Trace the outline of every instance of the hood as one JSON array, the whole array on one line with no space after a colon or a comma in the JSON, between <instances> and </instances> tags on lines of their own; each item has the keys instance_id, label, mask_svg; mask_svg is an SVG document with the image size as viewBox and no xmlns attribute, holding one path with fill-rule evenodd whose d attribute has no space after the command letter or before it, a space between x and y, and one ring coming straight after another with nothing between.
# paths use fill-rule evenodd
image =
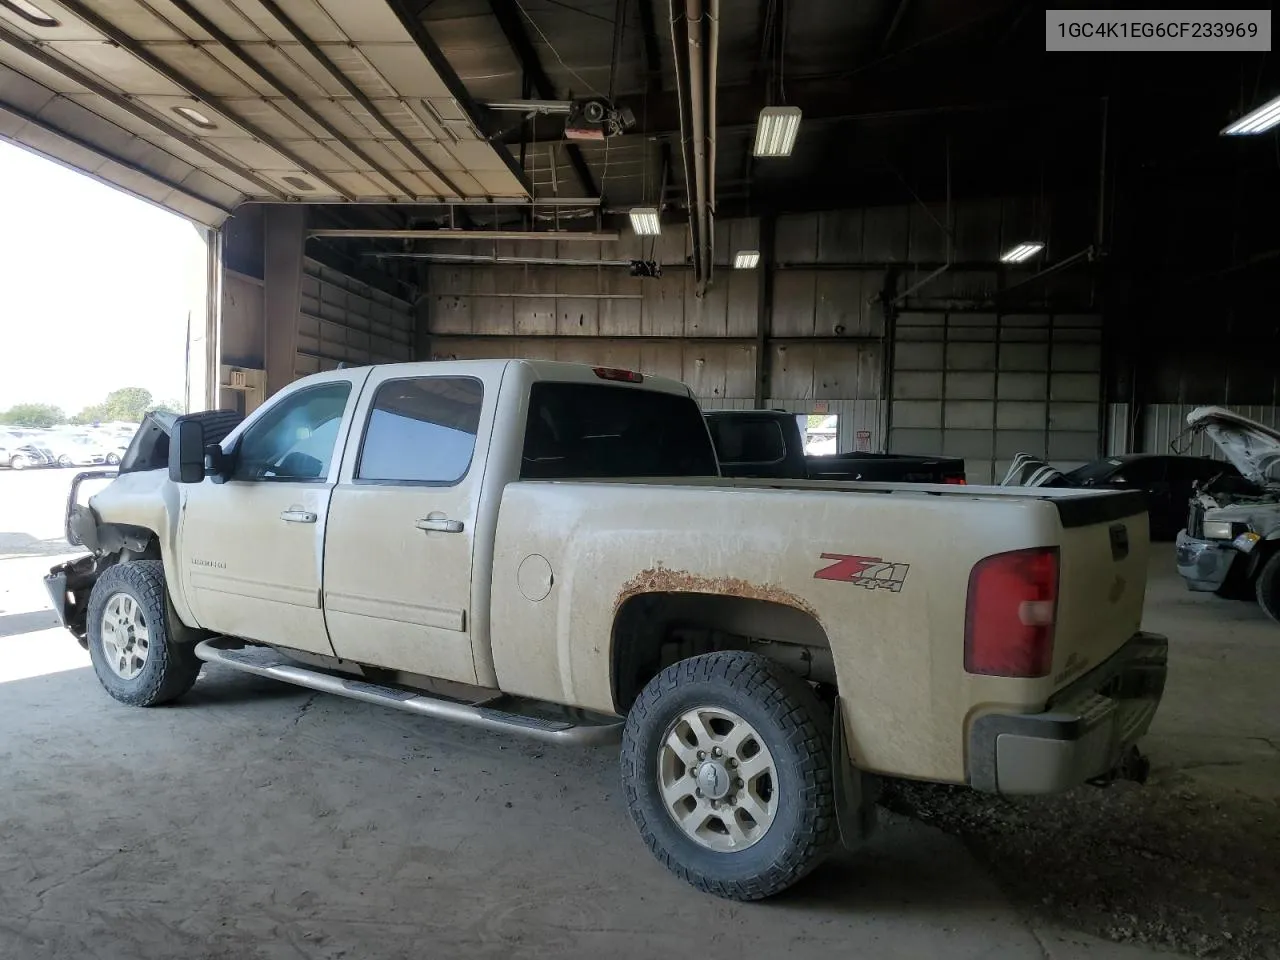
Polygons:
<instances>
[{"instance_id":1,"label":"hood","mask_svg":"<svg viewBox=\"0 0 1280 960\"><path fill-rule=\"evenodd\" d=\"M1280 432L1272 428L1222 407L1208 406L1196 408L1187 417L1187 423L1192 430L1205 432L1243 476L1261 486L1280 487Z\"/></svg>"}]
</instances>

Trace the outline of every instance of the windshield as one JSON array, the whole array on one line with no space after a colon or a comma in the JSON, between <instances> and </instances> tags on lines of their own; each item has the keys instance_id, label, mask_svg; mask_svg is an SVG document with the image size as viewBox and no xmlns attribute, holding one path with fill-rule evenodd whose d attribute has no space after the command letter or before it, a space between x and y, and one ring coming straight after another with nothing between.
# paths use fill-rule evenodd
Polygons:
<instances>
[{"instance_id":1,"label":"windshield","mask_svg":"<svg viewBox=\"0 0 1280 960\"><path fill-rule=\"evenodd\" d=\"M619 478L642 477L712 477L720 475L715 455L700 409L691 397L617 386L539 382L532 387L524 444L521 477L525 479Z\"/></svg>"}]
</instances>

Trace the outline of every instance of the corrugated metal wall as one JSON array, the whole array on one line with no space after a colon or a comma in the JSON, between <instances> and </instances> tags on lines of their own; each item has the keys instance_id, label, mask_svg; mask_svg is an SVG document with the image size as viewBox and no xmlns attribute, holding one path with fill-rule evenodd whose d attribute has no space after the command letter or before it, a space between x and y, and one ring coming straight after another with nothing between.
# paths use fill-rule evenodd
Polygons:
<instances>
[{"instance_id":1,"label":"corrugated metal wall","mask_svg":"<svg viewBox=\"0 0 1280 960\"><path fill-rule=\"evenodd\" d=\"M970 482L999 481L1015 454L1023 451L1047 459L1063 470L1095 458L1101 453L1101 317L1094 315L988 314L948 313L904 313L897 318L894 342L890 450L903 453L938 453L965 458Z\"/></svg>"},{"instance_id":2,"label":"corrugated metal wall","mask_svg":"<svg viewBox=\"0 0 1280 960\"><path fill-rule=\"evenodd\" d=\"M303 272L298 328L296 375L300 377L323 370L335 369L339 362L358 364L401 362L413 359L414 313L412 305L309 258L303 260Z\"/></svg>"},{"instance_id":3,"label":"corrugated metal wall","mask_svg":"<svg viewBox=\"0 0 1280 960\"><path fill-rule=\"evenodd\" d=\"M1200 404L1168 404L1148 404L1143 408L1141 425L1142 449L1138 452L1166 453L1174 452L1225 460L1215 444L1204 434L1193 437L1182 436L1186 430L1186 416ZM1228 409L1276 429L1280 429L1280 406L1260 405L1230 404Z\"/></svg>"}]
</instances>

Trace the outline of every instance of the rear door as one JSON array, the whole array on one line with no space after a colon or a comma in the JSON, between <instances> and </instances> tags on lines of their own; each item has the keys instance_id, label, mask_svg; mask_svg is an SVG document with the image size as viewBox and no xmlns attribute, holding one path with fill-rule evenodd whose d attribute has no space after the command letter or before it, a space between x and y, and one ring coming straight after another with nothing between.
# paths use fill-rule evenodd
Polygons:
<instances>
[{"instance_id":1,"label":"rear door","mask_svg":"<svg viewBox=\"0 0 1280 960\"><path fill-rule=\"evenodd\" d=\"M337 655L356 662L470 683L477 682L472 650L471 595L475 526L495 397L487 394L479 377L459 375L406 376L406 367L392 367L372 373L356 413L356 427L332 501L324 557L324 600L327 628Z\"/></svg>"}]
</instances>

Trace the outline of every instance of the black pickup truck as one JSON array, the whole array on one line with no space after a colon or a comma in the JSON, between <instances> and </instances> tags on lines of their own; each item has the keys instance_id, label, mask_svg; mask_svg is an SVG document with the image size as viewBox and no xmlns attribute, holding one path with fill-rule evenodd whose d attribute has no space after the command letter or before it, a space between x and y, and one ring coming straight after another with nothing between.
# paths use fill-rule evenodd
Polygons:
<instances>
[{"instance_id":1,"label":"black pickup truck","mask_svg":"<svg viewBox=\"0 0 1280 960\"><path fill-rule=\"evenodd\" d=\"M764 410L727 410L704 412L719 460L722 476L733 477L966 484L964 461L956 458L860 453L814 456L805 454L803 438L795 415L784 411Z\"/></svg>"}]
</instances>

